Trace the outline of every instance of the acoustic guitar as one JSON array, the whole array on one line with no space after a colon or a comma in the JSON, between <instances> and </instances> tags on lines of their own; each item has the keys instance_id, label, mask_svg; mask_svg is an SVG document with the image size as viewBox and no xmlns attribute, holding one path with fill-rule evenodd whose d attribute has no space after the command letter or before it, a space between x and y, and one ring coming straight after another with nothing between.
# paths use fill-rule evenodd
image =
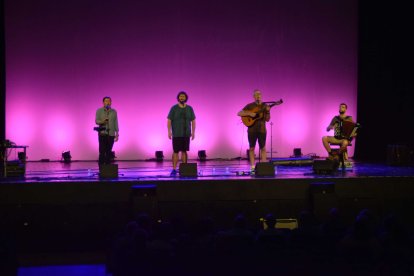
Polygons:
<instances>
[{"instance_id":1,"label":"acoustic guitar","mask_svg":"<svg viewBox=\"0 0 414 276\"><path fill-rule=\"evenodd\" d=\"M283 103L283 100L281 99L278 101L268 102L264 102L263 101L263 105L257 106L250 110L246 110L257 114L253 117L249 116L242 116L241 118L244 125L248 127L252 126L256 121L262 119L264 116L265 109L265 105L264 104L268 104L268 105L270 108L276 105L279 105Z\"/></svg>"}]
</instances>

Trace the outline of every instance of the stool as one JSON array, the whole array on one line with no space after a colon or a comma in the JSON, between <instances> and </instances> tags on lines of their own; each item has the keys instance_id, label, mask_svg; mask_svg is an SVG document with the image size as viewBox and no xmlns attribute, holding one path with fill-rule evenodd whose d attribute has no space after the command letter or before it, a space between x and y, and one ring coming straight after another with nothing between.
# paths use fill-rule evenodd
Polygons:
<instances>
[{"instance_id":1,"label":"stool","mask_svg":"<svg viewBox=\"0 0 414 276\"><path fill-rule=\"evenodd\" d=\"M349 158L347 148L349 147L347 147L345 151L341 154L340 153L340 148L332 148L332 153L334 153L338 154L339 158L339 168L345 169L346 168L352 168L353 166L351 161L349 161ZM350 146L351 146L351 144L347 145Z\"/></svg>"}]
</instances>

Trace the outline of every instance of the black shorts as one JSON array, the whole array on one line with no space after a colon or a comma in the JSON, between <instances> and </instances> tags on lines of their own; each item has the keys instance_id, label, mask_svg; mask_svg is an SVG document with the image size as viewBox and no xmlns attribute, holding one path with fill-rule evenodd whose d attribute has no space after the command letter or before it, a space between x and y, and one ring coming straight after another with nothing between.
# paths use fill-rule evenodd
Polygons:
<instances>
[{"instance_id":1,"label":"black shorts","mask_svg":"<svg viewBox=\"0 0 414 276\"><path fill-rule=\"evenodd\" d=\"M173 149L174 153L177 153L181 151L189 151L190 137L173 137L172 139L173 145Z\"/></svg>"},{"instance_id":2,"label":"black shorts","mask_svg":"<svg viewBox=\"0 0 414 276\"><path fill-rule=\"evenodd\" d=\"M261 149L264 148L266 144L266 133L256 132L248 132L248 136L249 146L250 148L254 148L256 144L256 141L258 141L260 150Z\"/></svg>"}]
</instances>

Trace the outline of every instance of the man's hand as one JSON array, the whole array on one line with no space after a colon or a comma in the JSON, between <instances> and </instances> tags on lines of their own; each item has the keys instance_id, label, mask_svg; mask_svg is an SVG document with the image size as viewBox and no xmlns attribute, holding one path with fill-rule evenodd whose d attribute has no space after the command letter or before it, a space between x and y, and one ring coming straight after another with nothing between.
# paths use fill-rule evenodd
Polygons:
<instances>
[{"instance_id":1,"label":"man's hand","mask_svg":"<svg viewBox=\"0 0 414 276\"><path fill-rule=\"evenodd\" d=\"M172 132L170 131L168 131L168 137L171 141L172 137Z\"/></svg>"},{"instance_id":2,"label":"man's hand","mask_svg":"<svg viewBox=\"0 0 414 276\"><path fill-rule=\"evenodd\" d=\"M191 136L191 140L194 140L195 136L195 135L194 131Z\"/></svg>"},{"instance_id":3,"label":"man's hand","mask_svg":"<svg viewBox=\"0 0 414 276\"><path fill-rule=\"evenodd\" d=\"M115 138L114 139L114 140L116 143L119 139L119 134L116 134Z\"/></svg>"}]
</instances>

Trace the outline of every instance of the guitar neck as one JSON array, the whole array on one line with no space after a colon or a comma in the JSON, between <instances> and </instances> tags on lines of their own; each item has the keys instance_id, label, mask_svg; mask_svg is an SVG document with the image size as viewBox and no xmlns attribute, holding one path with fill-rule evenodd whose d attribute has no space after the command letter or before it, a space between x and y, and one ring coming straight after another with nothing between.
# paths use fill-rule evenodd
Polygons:
<instances>
[{"instance_id":1,"label":"guitar neck","mask_svg":"<svg viewBox=\"0 0 414 276\"><path fill-rule=\"evenodd\" d=\"M264 104L268 104L269 107L273 107L273 106L282 104L283 102L283 100L281 99L278 101L264 102L262 103Z\"/></svg>"}]
</instances>

